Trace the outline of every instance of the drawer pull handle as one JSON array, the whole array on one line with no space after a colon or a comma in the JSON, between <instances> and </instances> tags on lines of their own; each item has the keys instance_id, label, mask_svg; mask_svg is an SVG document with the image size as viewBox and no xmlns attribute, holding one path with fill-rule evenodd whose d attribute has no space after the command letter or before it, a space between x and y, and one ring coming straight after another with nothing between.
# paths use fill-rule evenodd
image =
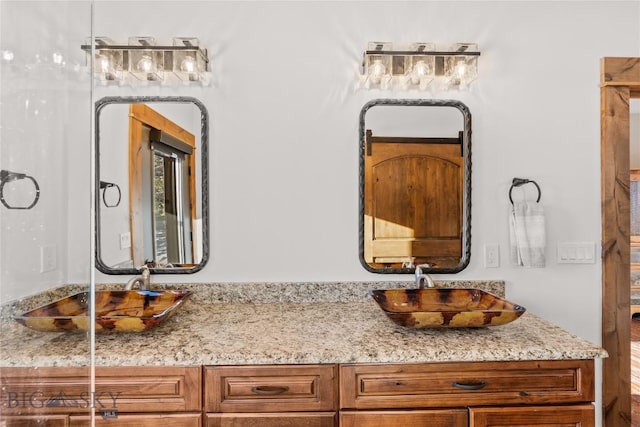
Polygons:
<instances>
[{"instance_id":1,"label":"drawer pull handle","mask_svg":"<svg viewBox=\"0 0 640 427\"><path fill-rule=\"evenodd\" d=\"M255 386L257 387L252 387L251 392L262 395L276 395L284 393L289 390L289 386Z\"/></svg>"},{"instance_id":2,"label":"drawer pull handle","mask_svg":"<svg viewBox=\"0 0 640 427\"><path fill-rule=\"evenodd\" d=\"M454 382L453 381L452 386L463 390L479 390L483 388L487 385L487 381L480 381L478 382L465 384L465 383Z\"/></svg>"}]
</instances>

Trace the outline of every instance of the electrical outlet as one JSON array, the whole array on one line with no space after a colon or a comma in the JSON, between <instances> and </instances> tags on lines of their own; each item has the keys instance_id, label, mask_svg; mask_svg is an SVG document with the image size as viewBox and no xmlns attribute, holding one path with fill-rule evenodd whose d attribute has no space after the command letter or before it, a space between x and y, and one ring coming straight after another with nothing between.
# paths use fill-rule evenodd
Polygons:
<instances>
[{"instance_id":1,"label":"electrical outlet","mask_svg":"<svg viewBox=\"0 0 640 427\"><path fill-rule=\"evenodd\" d=\"M126 233L122 233L119 235L120 239L120 248L122 249L126 249L131 247L131 236L130 232L124 232Z\"/></svg>"},{"instance_id":2,"label":"electrical outlet","mask_svg":"<svg viewBox=\"0 0 640 427\"><path fill-rule=\"evenodd\" d=\"M40 247L40 252L41 260L40 272L43 273L57 269L57 249L56 245L45 245Z\"/></svg>"},{"instance_id":3,"label":"electrical outlet","mask_svg":"<svg viewBox=\"0 0 640 427\"><path fill-rule=\"evenodd\" d=\"M500 266L500 260L499 245L495 244L486 244L484 247L484 268L496 268Z\"/></svg>"}]
</instances>

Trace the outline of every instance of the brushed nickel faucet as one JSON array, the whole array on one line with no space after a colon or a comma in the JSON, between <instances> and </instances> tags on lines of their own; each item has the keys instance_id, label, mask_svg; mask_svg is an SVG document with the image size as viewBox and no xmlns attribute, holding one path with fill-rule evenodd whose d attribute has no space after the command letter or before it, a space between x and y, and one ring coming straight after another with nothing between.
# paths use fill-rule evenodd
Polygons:
<instances>
[{"instance_id":1,"label":"brushed nickel faucet","mask_svg":"<svg viewBox=\"0 0 640 427\"><path fill-rule=\"evenodd\" d=\"M134 276L127 282L125 286L125 290L132 290L135 285L137 284L140 290L147 290L149 286L150 282L150 273L149 269L146 265L141 267L142 273L138 276Z\"/></svg>"},{"instance_id":2,"label":"brushed nickel faucet","mask_svg":"<svg viewBox=\"0 0 640 427\"><path fill-rule=\"evenodd\" d=\"M415 269L415 277L416 285L418 285L419 289L423 289L425 287L425 283L428 288L434 288L435 284L432 278L428 274L423 272L422 269L432 268L432 264L418 264Z\"/></svg>"}]
</instances>

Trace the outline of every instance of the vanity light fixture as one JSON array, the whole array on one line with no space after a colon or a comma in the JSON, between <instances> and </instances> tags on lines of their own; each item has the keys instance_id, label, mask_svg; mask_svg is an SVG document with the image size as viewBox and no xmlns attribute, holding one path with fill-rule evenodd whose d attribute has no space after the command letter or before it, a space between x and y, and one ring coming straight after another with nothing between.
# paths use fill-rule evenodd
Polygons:
<instances>
[{"instance_id":1,"label":"vanity light fixture","mask_svg":"<svg viewBox=\"0 0 640 427\"><path fill-rule=\"evenodd\" d=\"M128 37L128 44L118 43L107 37L95 37L95 48L94 75L97 80L106 84L111 82L124 83L125 81L156 82L167 84L174 80L187 83L194 82L199 82L205 85L209 83L209 61L207 49L200 47L198 39L191 37L179 37L173 38L173 45L159 45L154 37ZM90 42L81 46L87 55L87 63L91 62L92 47Z\"/></svg>"},{"instance_id":2,"label":"vanity light fixture","mask_svg":"<svg viewBox=\"0 0 640 427\"><path fill-rule=\"evenodd\" d=\"M370 42L364 54L361 80L365 88L372 88L389 89L395 82L401 89L418 89L425 90L433 80L438 79L445 87L464 89L468 87L471 82L477 78L479 50L477 43L456 43L447 50L437 50L433 43L423 42L413 43L403 50L394 50L391 42Z\"/></svg>"}]
</instances>

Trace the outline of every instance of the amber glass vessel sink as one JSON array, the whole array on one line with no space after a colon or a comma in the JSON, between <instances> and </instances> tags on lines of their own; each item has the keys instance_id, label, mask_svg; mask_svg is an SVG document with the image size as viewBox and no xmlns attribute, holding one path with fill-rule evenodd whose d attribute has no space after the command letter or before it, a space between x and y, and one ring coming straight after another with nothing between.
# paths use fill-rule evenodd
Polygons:
<instances>
[{"instance_id":1,"label":"amber glass vessel sink","mask_svg":"<svg viewBox=\"0 0 640 427\"><path fill-rule=\"evenodd\" d=\"M389 318L399 325L412 328L457 327L477 327L502 325L514 321L526 311L524 307L514 304L486 291L475 289L426 288L422 289L396 289L371 291L371 295Z\"/></svg>"},{"instance_id":2,"label":"amber glass vessel sink","mask_svg":"<svg viewBox=\"0 0 640 427\"><path fill-rule=\"evenodd\" d=\"M95 326L96 332L139 332L148 330L170 317L191 293L191 291L175 290L131 290L129 291L97 291L95 297ZM15 317L16 321L31 329L48 332L84 332L90 330L89 305L89 293L83 292L50 303Z\"/></svg>"}]
</instances>

